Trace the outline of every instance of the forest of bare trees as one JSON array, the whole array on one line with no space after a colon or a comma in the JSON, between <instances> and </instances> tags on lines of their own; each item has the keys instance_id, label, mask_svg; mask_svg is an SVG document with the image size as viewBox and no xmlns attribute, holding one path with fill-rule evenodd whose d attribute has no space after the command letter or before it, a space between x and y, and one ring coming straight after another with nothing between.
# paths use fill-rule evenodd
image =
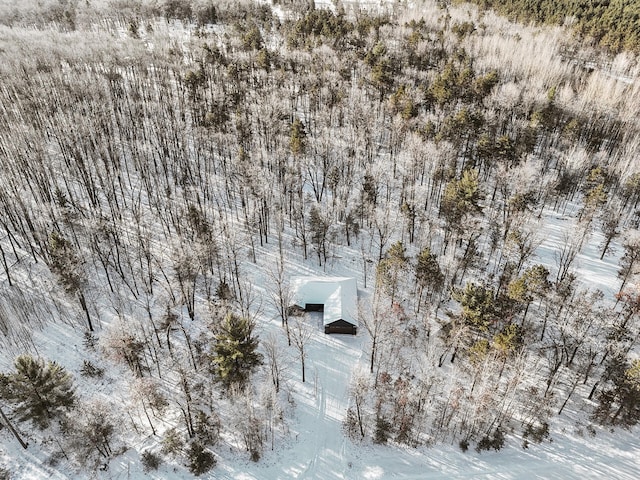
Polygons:
<instances>
[{"instance_id":1,"label":"forest of bare trees","mask_svg":"<svg viewBox=\"0 0 640 480\"><path fill-rule=\"evenodd\" d=\"M329 274L348 258L357 266L359 286L372 293L360 310L364 371L352 378L350 408L344 414L344 433L353 440L420 446L454 442L462 448L501 449L507 435L518 433L526 443L545 441L555 418L569 410L582 412L586 423L631 426L640 421L640 364L636 354L640 332L640 243L638 207L640 200L640 91L637 60L630 51L617 54L585 47L559 27L524 27L467 4L423 0L411 8L392 1L376 9L340 0L315 9L313 1L147 0L47 1L0 7L0 414L17 442L41 445L54 462L64 461L90 470L100 468L129 447L130 438L153 438L153 447L141 455L146 469L175 458L196 476L216 466L216 447L222 438L255 462L287 436L293 404L287 378L308 380L307 345L314 332L298 318L290 318L287 279L299 265ZM615 259L614 293L599 291L577 273L578 257L594 244L600 261ZM547 236L546 217L569 225L547 263L535 254ZM68 353L41 343L39 332L55 332L67 341ZM264 336L262 324L275 318L283 334Z\"/></svg>"}]
</instances>

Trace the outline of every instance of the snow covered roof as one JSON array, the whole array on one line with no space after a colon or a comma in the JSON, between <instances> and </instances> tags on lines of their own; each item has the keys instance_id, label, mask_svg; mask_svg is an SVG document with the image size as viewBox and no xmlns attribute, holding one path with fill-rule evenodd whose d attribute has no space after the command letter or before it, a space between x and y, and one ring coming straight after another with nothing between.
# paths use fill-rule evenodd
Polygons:
<instances>
[{"instance_id":1,"label":"snow covered roof","mask_svg":"<svg viewBox=\"0 0 640 480\"><path fill-rule=\"evenodd\" d=\"M357 327L357 287L355 278L345 277L292 277L290 283L293 294L293 303L304 308L306 304L324 304L323 323L327 325L339 320L343 320Z\"/></svg>"}]
</instances>

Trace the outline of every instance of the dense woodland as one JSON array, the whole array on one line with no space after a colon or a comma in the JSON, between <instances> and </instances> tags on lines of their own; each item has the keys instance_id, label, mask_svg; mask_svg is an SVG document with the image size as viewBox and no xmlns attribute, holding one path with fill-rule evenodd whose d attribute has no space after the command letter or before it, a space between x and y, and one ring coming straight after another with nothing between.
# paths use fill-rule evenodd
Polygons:
<instances>
[{"instance_id":1,"label":"dense woodland","mask_svg":"<svg viewBox=\"0 0 640 480\"><path fill-rule=\"evenodd\" d=\"M636 355L640 329L640 236L637 209L640 198L640 86L634 54L587 48L562 28L521 26L467 4L427 1L408 7L391 2L374 10L347 1L318 8L306 1L164 0L59 0L0 6L0 60L0 423L19 441L47 451L51 461L93 471L121 454L132 438L154 438L157 447L141 454L146 469L173 460L197 475L216 467L216 446L222 437L254 461L285 437L292 407L283 352L292 352L304 371L305 347L314 333L291 313L288 276L302 272L334 272L350 257L363 295L359 315L366 370L352 379L351 406L344 414L344 433L355 442L396 443L416 447L455 442L461 448L500 449L509 435L522 436L524 446L549 439L550 424L569 407L586 425L633 426L640 420L640 362ZM502 2L499 10L520 19L559 22L573 14L578 29L614 51L638 48L638 38L598 23L574 1L575 11L527 10L517 2ZM600 258L618 258L616 296L606 295L575 274L576 257L597 239ZM54 329L80 338L80 365L65 364L65 351L46 359L38 332ZM547 265L534 254L545 236L541 228L547 215L571 225ZM261 325L276 318L282 334L261 336ZM626 2L602 2L602 10ZM298 378L298 364L287 375Z\"/></svg>"},{"instance_id":2,"label":"dense woodland","mask_svg":"<svg viewBox=\"0 0 640 480\"><path fill-rule=\"evenodd\" d=\"M640 5L634 0L551 0L534 1L525 0L472 0L483 8L491 8L504 15L522 22L536 22L546 24L567 25L581 38L614 52L626 50L640 51Z\"/></svg>"}]
</instances>

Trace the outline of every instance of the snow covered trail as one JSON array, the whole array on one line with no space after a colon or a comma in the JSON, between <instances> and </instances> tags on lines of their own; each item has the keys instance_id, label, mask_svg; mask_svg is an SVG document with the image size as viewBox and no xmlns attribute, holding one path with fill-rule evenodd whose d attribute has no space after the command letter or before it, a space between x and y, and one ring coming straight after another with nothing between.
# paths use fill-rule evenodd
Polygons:
<instances>
[{"instance_id":1,"label":"snow covered trail","mask_svg":"<svg viewBox=\"0 0 640 480\"><path fill-rule=\"evenodd\" d=\"M354 352L348 356L343 355L345 350L351 350L356 339L340 335L324 336L318 336L312 352L314 358L313 365L317 414L316 421L312 424L308 424L304 429L306 435L313 439L314 448L306 470L301 478L321 479L332 478L338 479L349 478L348 471L350 463L346 455L346 439L342 433L342 422L348 406L348 389L353 368L357 365L358 359Z\"/></svg>"},{"instance_id":2,"label":"snow covered trail","mask_svg":"<svg viewBox=\"0 0 640 480\"><path fill-rule=\"evenodd\" d=\"M7 458L5 463L13 474L10 478L34 480L39 479L64 480L69 478L54 467L49 466L38 455L34 454L29 450L16 449L17 455L11 455ZM0 446L5 440L13 443L13 439L9 437L9 432L7 431L5 436L0 435ZM2 452L0 449L0 465L2 465Z\"/></svg>"},{"instance_id":3,"label":"snow covered trail","mask_svg":"<svg viewBox=\"0 0 640 480\"><path fill-rule=\"evenodd\" d=\"M351 469L353 462L349 442L342 433L342 422L349 403L349 387L353 369L357 366L362 352L362 336L326 335L318 329L307 346L308 352L306 372L307 382L300 383L300 363L291 366L292 382L295 386L293 396L296 408L291 427L291 441L272 452L267 452L259 463L241 462L224 466L224 472L216 471L215 478L242 479L266 479L293 478L337 480L359 478Z\"/></svg>"}]
</instances>

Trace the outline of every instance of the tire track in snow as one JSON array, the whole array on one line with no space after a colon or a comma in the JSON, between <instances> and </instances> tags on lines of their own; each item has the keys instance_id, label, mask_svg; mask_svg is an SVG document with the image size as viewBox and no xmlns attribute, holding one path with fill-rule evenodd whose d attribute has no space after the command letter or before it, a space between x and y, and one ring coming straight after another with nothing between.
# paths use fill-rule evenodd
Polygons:
<instances>
[{"instance_id":1,"label":"tire track in snow","mask_svg":"<svg viewBox=\"0 0 640 480\"><path fill-rule=\"evenodd\" d=\"M324 435L315 435L314 445L315 445L313 458L310 460L305 472L305 474L316 477L318 461L320 455L325 449L327 444L326 433ZM323 386L320 382L319 391L320 389L320 396L317 403L318 412L317 415L317 421L316 425L323 425L326 417L326 394Z\"/></svg>"}]
</instances>

